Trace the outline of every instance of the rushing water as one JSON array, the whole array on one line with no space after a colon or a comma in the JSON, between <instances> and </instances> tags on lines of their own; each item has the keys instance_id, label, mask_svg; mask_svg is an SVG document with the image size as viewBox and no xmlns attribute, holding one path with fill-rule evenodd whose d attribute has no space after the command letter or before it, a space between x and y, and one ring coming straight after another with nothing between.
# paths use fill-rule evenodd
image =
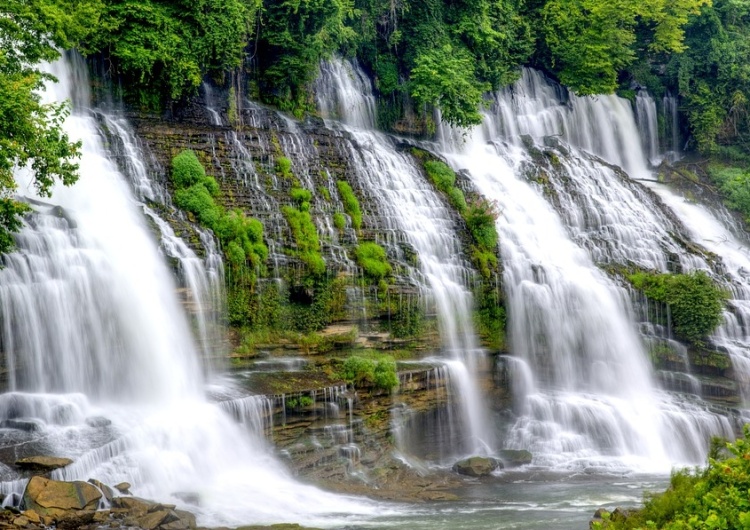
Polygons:
<instances>
[{"instance_id":1,"label":"rushing water","mask_svg":"<svg viewBox=\"0 0 750 530\"><path fill-rule=\"evenodd\" d=\"M132 493L157 500L173 501L197 513L202 524L211 525L304 520L311 524L323 518L330 526L340 514L370 514L375 509L368 503L335 496L295 482L274 458L256 432L264 428L249 413L243 426L222 408L205 400L203 378L188 324L175 292L176 287L127 182L104 149L98 127L83 95L77 95L75 112L64 124L68 134L83 143L79 182L72 188L55 187L51 200L63 209L40 206L18 237L18 251L8 255L0 275L0 299L2 303L2 344L8 358L11 387L17 391L0 395L0 417L27 429L18 431L11 450L42 451L75 459L75 464L54 473L57 478L86 480L92 476L110 485L125 480L133 484ZM45 97L61 102L88 84L79 64L62 60L51 67L60 82L48 88ZM19 491L23 486L7 469L3 491ZM180 492L198 493L201 506L188 506L178 497Z\"/></svg>"},{"instance_id":2,"label":"rushing water","mask_svg":"<svg viewBox=\"0 0 750 530\"><path fill-rule=\"evenodd\" d=\"M375 129L375 102L370 81L360 69L339 59L321 64L321 74L316 87L320 109L324 116L341 120L343 128L352 137L350 157L363 190L378 204L380 217L392 222L388 229L400 231L417 251L420 269L436 306L441 334L445 347L453 358L447 365L462 401L465 429L460 425L454 426L469 435L468 445L458 449L466 453L486 453L492 444L492 433L474 375L482 356L472 324L473 297L467 287L470 273L463 257L451 212L421 175L412 158L399 152L393 140Z\"/></svg>"},{"instance_id":3,"label":"rushing water","mask_svg":"<svg viewBox=\"0 0 750 530\"><path fill-rule=\"evenodd\" d=\"M709 411L703 403L678 400L658 389L631 314L629 295L594 263L636 263L647 268L666 269L669 256L676 254L687 267L701 267L701 258L683 253L668 231L682 229L672 224L646 192L623 181L615 171L575 148L581 147L625 168L637 179L651 178L630 102L613 97L579 98L568 94L536 72L525 70L521 81L496 96L493 114L487 114L484 125L464 139L449 129L442 132L444 154L457 169L466 169L478 191L496 202L509 317L509 339L512 353L529 366L534 381L527 385L518 416L504 440L507 447L532 450L537 464L568 468L601 469L615 468L664 469L677 462L702 462L710 434L732 435L729 420ZM540 142L547 136L559 135L571 145L558 151L557 170L563 177L550 176L548 185L556 198L554 208L542 189L525 178L529 167L534 165L520 138L525 134ZM644 98L644 115L655 118L655 107ZM655 128L647 124L644 132L655 135ZM648 140L647 149L656 149Z\"/></svg>"}]
</instances>

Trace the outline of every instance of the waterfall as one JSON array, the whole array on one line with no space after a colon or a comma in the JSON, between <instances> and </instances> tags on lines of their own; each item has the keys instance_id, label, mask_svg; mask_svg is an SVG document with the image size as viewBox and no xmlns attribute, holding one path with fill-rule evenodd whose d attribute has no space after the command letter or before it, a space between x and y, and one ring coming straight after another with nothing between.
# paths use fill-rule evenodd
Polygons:
<instances>
[{"instance_id":1,"label":"waterfall","mask_svg":"<svg viewBox=\"0 0 750 530\"><path fill-rule=\"evenodd\" d=\"M644 89L637 92L635 105L636 119L640 135L648 160L652 165L656 166L661 162L660 158L659 139L656 105L654 101Z\"/></svg>"},{"instance_id":2,"label":"waterfall","mask_svg":"<svg viewBox=\"0 0 750 530\"><path fill-rule=\"evenodd\" d=\"M455 169L465 169L479 191L498 204L501 212L498 221L509 321L508 334L512 353L533 373L515 422L509 427L505 446L531 450L537 464L568 468L614 468L664 469L677 462L702 463L710 434L732 435L729 420L710 411L702 401L678 400L658 389L634 323L628 292L609 278L596 264L627 263L664 270L676 255L683 266L696 269L706 265L701 256L685 253L678 244L685 227L671 221L656 199L613 167L586 153L593 153L627 170L633 178L652 180L630 102L611 96L579 99L532 70L524 70L521 80L496 95L492 111L463 143L456 132L441 127L442 151ZM539 147L550 153L549 171L539 175L542 154ZM528 176L535 172L539 176L538 185Z\"/></svg>"},{"instance_id":3,"label":"waterfall","mask_svg":"<svg viewBox=\"0 0 750 530\"><path fill-rule=\"evenodd\" d=\"M675 161L681 159L678 100L676 96L668 93L663 97L664 126L665 130L664 137L668 142L669 149L665 155L670 161Z\"/></svg>"},{"instance_id":4,"label":"waterfall","mask_svg":"<svg viewBox=\"0 0 750 530\"><path fill-rule=\"evenodd\" d=\"M324 116L341 120L341 126L351 139L349 155L363 189L379 207L380 216L392 224L382 229L403 234L418 253L421 278L414 279L423 285L435 301L442 340L453 359L447 365L463 405L463 419L466 423L470 446L462 449L471 453L486 453L491 445L492 435L475 379L475 374L482 357L472 325L473 298L467 287L471 272L463 257L452 214L450 210L426 181L410 157L400 152L392 139L375 131L375 102L370 81L359 68L341 60L333 60L321 64L321 74L315 87L320 109Z\"/></svg>"},{"instance_id":5,"label":"waterfall","mask_svg":"<svg viewBox=\"0 0 750 530\"><path fill-rule=\"evenodd\" d=\"M602 95L594 97L578 97L567 92L563 87L549 82L541 72L524 68L521 80L495 95L495 109L499 130L503 137L521 146L521 135L528 135L536 139L545 136L559 136L566 142L598 155L606 160L623 168L634 178L643 179L651 178L630 102L612 95Z\"/></svg>"},{"instance_id":6,"label":"waterfall","mask_svg":"<svg viewBox=\"0 0 750 530\"><path fill-rule=\"evenodd\" d=\"M185 314L177 299L176 287L137 200L106 149L86 96L79 94L64 128L73 140L83 141L79 183L69 188L55 186L51 200L56 206L37 205L17 239L18 250L6 256L0 278L2 348L10 370L10 385L15 391L0 395L0 419L17 426L14 449L21 455L38 450L72 458L76 463L54 473L54 478L84 480L94 477L109 485L128 481L135 495L177 504L196 513L202 526L297 522L337 525L335 514L371 514L376 508L369 503L333 495L295 481L269 453L256 432L264 427L248 413L240 425L219 405L208 401L203 393L205 384ZM89 86L82 64L63 59L50 67L60 82L47 88L45 98L57 101L73 97L73 90ZM3 491L19 490L23 485L11 471L2 473ZM179 492L197 492L201 506L185 505ZM18 174L19 183L28 183L28 175Z\"/></svg>"}]
</instances>

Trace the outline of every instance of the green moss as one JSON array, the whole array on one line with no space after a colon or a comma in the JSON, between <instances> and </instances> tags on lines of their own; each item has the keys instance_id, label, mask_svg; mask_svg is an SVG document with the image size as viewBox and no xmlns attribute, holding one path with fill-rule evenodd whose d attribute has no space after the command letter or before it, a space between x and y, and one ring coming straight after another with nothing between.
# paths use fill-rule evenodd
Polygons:
<instances>
[{"instance_id":1,"label":"green moss","mask_svg":"<svg viewBox=\"0 0 750 530\"><path fill-rule=\"evenodd\" d=\"M330 192L328 188L324 186L319 186L317 189L319 195L323 197L324 198L326 202L331 202L331 196Z\"/></svg>"},{"instance_id":2,"label":"green moss","mask_svg":"<svg viewBox=\"0 0 750 530\"><path fill-rule=\"evenodd\" d=\"M291 169L292 167L291 160L284 156L280 156L276 158L275 166L275 170L278 176L287 179L293 179L294 177Z\"/></svg>"},{"instance_id":3,"label":"green moss","mask_svg":"<svg viewBox=\"0 0 750 530\"><path fill-rule=\"evenodd\" d=\"M337 187L343 203L345 211L350 217L352 221L352 225L356 231L361 228L362 220L362 214L360 208L359 202L350 185L346 181L340 180L337 183Z\"/></svg>"},{"instance_id":4,"label":"green moss","mask_svg":"<svg viewBox=\"0 0 750 530\"><path fill-rule=\"evenodd\" d=\"M663 274L639 271L626 276L636 289L641 290L649 299L666 304L670 310L673 330L678 337L698 344L720 324L722 319L723 304L728 294L721 288L702 270L688 274Z\"/></svg>"},{"instance_id":5,"label":"green moss","mask_svg":"<svg viewBox=\"0 0 750 530\"><path fill-rule=\"evenodd\" d=\"M247 291L252 289L258 274L264 274L268 251L263 239L263 225L256 219L246 217L241 210L227 211L214 201L220 192L218 184L214 178L207 176L204 169L192 151L184 151L173 159L172 181L175 187L174 198L176 206L193 215L201 225L214 231L221 244L228 266L227 277L229 322L234 325L243 325L250 317L249 308L250 296Z\"/></svg>"},{"instance_id":6,"label":"green moss","mask_svg":"<svg viewBox=\"0 0 750 530\"><path fill-rule=\"evenodd\" d=\"M296 244L296 249L293 253L306 264L311 275L318 276L325 274L325 262L320 254L320 244L318 234L309 211L305 211L289 206L283 206L282 212L289 225Z\"/></svg>"},{"instance_id":7,"label":"green moss","mask_svg":"<svg viewBox=\"0 0 750 530\"><path fill-rule=\"evenodd\" d=\"M359 245L355 251L357 262L363 269L366 276L373 280L379 280L390 275L392 269L387 260L385 249L378 244L373 242L364 242Z\"/></svg>"},{"instance_id":8,"label":"green moss","mask_svg":"<svg viewBox=\"0 0 750 530\"><path fill-rule=\"evenodd\" d=\"M340 213L341 212L336 212L333 216L333 221L334 225L339 231L343 231L346 226L346 220L344 214Z\"/></svg>"}]
</instances>

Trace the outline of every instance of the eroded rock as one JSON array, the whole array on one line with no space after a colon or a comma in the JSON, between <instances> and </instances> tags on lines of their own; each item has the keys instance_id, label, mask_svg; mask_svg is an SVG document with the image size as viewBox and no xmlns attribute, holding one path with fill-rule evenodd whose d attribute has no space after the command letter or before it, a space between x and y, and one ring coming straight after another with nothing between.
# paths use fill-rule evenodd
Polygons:
<instances>
[{"instance_id":1,"label":"eroded rock","mask_svg":"<svg viewBox=\"0 0 750 530\"><path fill-rule=\"evenodd\" d=\"M487 476L497 469L503 467L502 463L495 459L492 458L478 457L472 457L456 462L452 469L457 473L468 476L477 477Z\"/></svg>"},{"instance_id":2,"label":"eroded rock","mask_svg":"<svg viewBox=\"0 0 750 530\"><path fill-rule=\"evenodd\" d=\"M38 476L31 478L25 489L23 497L23 503L27 510L32 510L42 516L47 516L59 522L67 521L72 519L82 523L89 513L92 517L102 496L101 492L92 485L82 481L68 482L56 481Z\"/></svg>"},{"instance_id":3,"label":"eroded rock","mask_svg":"<svg viewBox=\"0 0 750 530\"><path fill-rule=\"evenodd\" d=\"M16 466L22 469L34 471L47 472L64 467L73 463L72 459L47 456L34 456L32 457L23 458L15 462Z\"/></svg>"}]
</instances>

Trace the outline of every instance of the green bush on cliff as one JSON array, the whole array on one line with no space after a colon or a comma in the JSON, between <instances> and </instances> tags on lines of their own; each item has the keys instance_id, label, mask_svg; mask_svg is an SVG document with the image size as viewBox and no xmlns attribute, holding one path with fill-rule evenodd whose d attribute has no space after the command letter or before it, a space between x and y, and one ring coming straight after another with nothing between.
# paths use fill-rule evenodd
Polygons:
<instances>
[{"instance_id":1,"label":"green bush on cliff","mask_svg":"<svg viewBox=\"0 0 750 530\"><path fill-rule=\"evenodd\" d=\"M356 231L361 228L362 218L359 202L350 185L346 181L340 180L337 183L337 187L344 205L345 212L349 215L352 221L352 225Z\"/></svg>"},{"instance_id":2,"label":"green bush on cliff","mask_svg":"<svg viewBox=\"0 0 750 530\"><path fill-rule=\"evenodd\" d=\"M184 150L172 159L172 180L176 188L187 188L203 181L206 177L206 171L193 150Z\"/></svg>"},{"instance_id":3,"label":"green bush on cliff","mask_svg":"<svg viewBox=\"0 0 750 530\"><path fill-rule=\"evenodd\" d=\"M320 254L320 244L318 234L309 211L309 203L301 202L298 208L287 206L282 207L282 212L291 230L296 246L294 254L302 260L306 264L311 275L315 276L319 276L325 273L325 262ZM304 194L298 194L299 199Z\"/></svg>"},{"instance_id":4,"label":"green bush on cliff","mask_svg":"<svg viewBox=\"0 0 750 530\"><path fill-rule=\"evenodd\" d=\"M249 274L252 284L253 271L262 269L268 255L268 250L263 240L263 226L257 219L249 218L237 209L228 212L214 200L219 193L218 183L213 177L207 176L204 168L193 151L185 150L173 158L171 180L175 187L174 196L175 205L185 211L193 214L201 225L214 231L221 244L234 276L242 276L246 273L242 269L248 264L252 269Z\"/></svg>"},{"instance_id":5,"label":"green bush on cliff","mask_svg":"<svg viewBox=\"0 0 750 530\"><path fill-rule=\"evenodd\" d=\"M396 364L392 357L383 355L376 359L357 356L349 356L344 362L339 373L340 377L357 388L369 388L390 391L398 386L399 382L397 373Z\"/></svg>"},{"instance_id":6,"label":"green bush on cliff","mask_svg":"<svg viewBox=\"0 0 750 530\"><path fill-rule=\"evenodd\" d=\"M289 179L293 178L293 174L291 170L291 161L288 157L280 156L276 159L275 168L276 172L278 176Z\"/></svg>"},{"instance_id":7,"label":"green bush on cliff","mask_svg":"<svg viewBox=\"0 0 750 530\"><path fill-rule=\"evenodd\" d=\"M384 278L390 274L392 269L390 264L388 263L386 253L384 248L375 242L364 242L359 245L355 251L357 262L363 269L366 276L372 280L379 280Z\"/></svg>"},{"instance_id":8,"label":"green bush on cliff","mask_svg":"<svg viewBox=\"0 0 750 530\"><path fill-rule=\"evenodd\" d=\"M715 439L712 444L708 466L702 471L679 471L672 474L669 488L662 494L646 494L644 508L630 512L627 516L611 516L608 521L594 522L592 526L595 530L623 530L646 529L680 530L737 529L750 529L750 432L750 428L747 424L744 428L744 436L733 443L729 443Z\"/></svg>"},{"instance_id":9,"label":"green bush on cliff","mask_svg":"<svg viewBox=\"0 0 750 530\"><path fill-rule=\"evenodd\" d=\"M727 206L740 212L743 216L746 223L750 223L750 172L739 168L714 165L709 167L708 172L711 178L718 186L721 194Z\"/></svg>"},{"instance_id":10,"label":"green bush on cliff","mask_svg":"<svg viewBox=\"0 0 750 530\"><path fill-rule=\"evenodd\" d=\"M662 274L640 271L626 276L635 288L643 292L648 298L666 304L670 310L673 330L678 337L691 342L699 342L712 332L722 321L723 301L727 298L727 293L722 289L703 271L699 271L687 274Z\"/></svg>"}]
</instances>

